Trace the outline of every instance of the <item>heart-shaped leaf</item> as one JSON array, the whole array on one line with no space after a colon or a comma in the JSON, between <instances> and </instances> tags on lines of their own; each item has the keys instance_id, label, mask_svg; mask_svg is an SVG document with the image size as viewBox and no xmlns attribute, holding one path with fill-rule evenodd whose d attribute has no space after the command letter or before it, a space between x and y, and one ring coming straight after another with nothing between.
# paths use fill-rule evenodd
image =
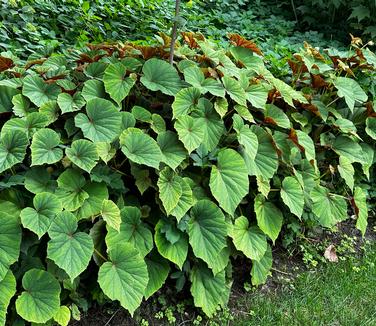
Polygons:
<instances>
[{"instance_id":1,"label":"heart-shaped leaf","mask_svg":"<svg viewBox=\"0 0 376 326\"><path fill-rule=\"evenodd\" d=\"M75 116L75 125L82 130L85 137L95 142L111 142L119 135L122 118L120 113L110 101L98 98L88 101L86 108L87 115L80 113Z\"/></svg>"},{"instance_id":2,"label":"heart-shaped leaf","mask_svg":"<svg viewBox=\"0 0 376 326\"><path fill-rule=\"evenodd\" d=\"M22 281L22 285L25 290L16 300L16 309L18 314L24 319L30 322L43 324L53 318L60 308L60 295L61 289L58 281L49 273L42 270L35 269L31 269L24 274Z\"/></svg>"},{"instance_id":3,"label":"heart-shaped leaf","mask_svg":"<svg viewBox=\"0 0 376 326\"><path fill-rule=\"evenodd\" d=\"M263 195L260 194L255 197L254 204L254 208L256 215L257 221L259 228L275 242L280 232L282 225L283 220L283 216L280 210L272 203L267 201Z\"/></svg>"},{"instance_id":4,"label":"heart-shaped leaf","mask_svg":"<svg viewBox=\"0 0 376 326\"><path fill-rule=\"evenodd\" d=\"M106 92L110 95L113 100L120 106L121 103L129 93L135 83L135 79L130 77L126 77L127 69L122 63L115 63L109 65L104 72L103 80Z\"/></svg>"},{"instance_id":5,"label":"heart-shaped leaf","mask_svg":"<svg viewBox=\"0 0 376 326\"><path fill-rule=\"evenodd\" d=\"M241 216L236 219L231 232L231 237L233 238L233 242L237 250L241 251L250 259L259 261L264 255L267 249L267 240L265 234L261 232L259 228L255 226L249 228L249 223L247 217Z\"/></svg>"},{"instance_id":6,"label":"heart-shaped leaf","mask_svg":"<svg viewBox=\"0 0 376 326\"><path fill-rule=\"evenodd\" d=\"M237 207L245 195L248 193L249 185L247 169L243 159L237 152L231 149L226 149L219 152L217 160L217 166L213 165L210 177L210 189L213 195L217 200L222 208L229 214L233 215Z\"/></svg>"},{"instance_id":7,"label":"heart-shaped leaf","mask_svg":"<svg viewBox=\"0 0 376 326\"><path fill-rule=\"evenodd\" d=\"M123 208L120 212L121 218L120 231L118 232L114 229L108 226L107 227L107 231L106 242L107 246L110 250L120 243L129 243L139 252L142 257L144 257L152 250L153 246L153 237L151 232L147 226L141 220L141 211L135 207L128 206Z\"/></svg>"},{"instance_id":8,"label":"heart-shaped leaf","mask_svg":"<svg viewBox=\"0 0 376 326\"><path fill-rule=\"evenodd\" d=\"M0 138L0 173L1 173L17 164L17 163L21 163L24 159L26 153L26 149L29 143L27 137L25 133L21 131L16 130L12 131L2 132Z\"/></svg>"},{"instance_id":9,"label":"heart-shaped leaf","mask_svg":"<svg viewBox=\"0 0 376 326\"><path fill-rule=\"evenodd\" d=\"M177 72L173 66L162 60L153 58L146 61L142 69L143 75L140 80L143 85L147 88L152 91L160 91L164 94L174 96L182 88L182 84L179 76Z\"/></svg>"},{"instance_id":10,"label":"heart-shaped leaf","mask_svg":"<svg viewBox=\"0 0 376 326\"><path fill-rule=\"evenodd\" d=\"M202 142L203 138L205 134L205 130L201 127L203 122L201 119L195 119L188 115L184 115L179 118L175 123L175 128L178 134L179 139L184 145L188 152L189 153L198 148Z\"/></svg>"},{"instance_id":11,"label":"heart-shaped leaf","mask_svg":"<svg viewBox=\"0 0 376 326\"><path fill-rule=\"evenodd\" d=\"M77 228L77 218L71 212L65 211L58 214L52 222L48 232L51 239L48 243L47 253L47 257L52 260L69 275L72 281L86 269L91 259L94 249L93 241L87 233L81 232L76 232Z\"/></svg>"},{"instance_id":12,"label":"heart-shaped leaf","mask_svg":"<svg viewBox=\"0 0 376 326\"><path fill-rule=\"evenodd\" d=\"M163 159L162 153L156 141L147 134L143 133L141 129L133 128L127 128L120 136L120 141L121 149L125 156L130 160L134 162L139 164L143 164L158 169L160 163Z\"/></svg>"},{"instance_id":13,"label":"heart-shaped leaf","mask_svg":"<svg viewBox=\"0 0 376 326\"><path fill-rule=\"evenodd\" d=\"M226 224L224 215L220 209L212 202L208 200L199 200L193 207L190 212L191 217L188 223L189 242L196 257L200 258L206 262L211 269L216 265L218 257L222 249L226 247L227 226Z\"/></svg>"},{"instance_id":14,"label":"heart-shaped leaf","mask_svg":"<svg viewBox=\"0 0 376 326\"><path fill-rule=\"evenodd\" d=\"M145 262L136 249L129 243L123 243L117 245L109 251L110 261L105 263L100 267L98 277L98 282L105 295L109 297L112 300L119 300L121 305L131 313L132 317L134 312L140 304L144 295L148 282L148 270Z\"/></svg>"},{"instance_id":15,"label":"heart-shaped leaf","mask_svg":"<svg viewBox=\"0 0 376 326\"><path fill-rule=\"evenodd\" d=\"M97 161L99 158L97 151L96 145L92 142L84 139L80 139L74 141L71 146L71 147L66 149L66 154L69 159L75 164L82 169L89 173L90 173L97 163Z\"/></svg>"},{"instance_id":16,"label":"heart-shaped leaf","mask_svg":"<svg viewBox=\"0 0 376 326\"><path fill-rule=\"evenodd\" d=\"M51 193L45 192L43 193L39 193L34 197L33 202L34 208L28 207L24 208L21 212L21 219L23 226L29 229L38 235L40 239L48 230L55 217L58 213L62 211L62 205L58 197Z\"/></svg>"},{"instance_id":17,"label":"heart-shaped leaf","mask_svg":"<svg viewBox=\"0 0 376 326\"><path fill-rule=\"evenodd\" d=\"M39 107L46 103L50 101L56 100L60 92L60 87L55 84L49 84L45 83L41 77L34 75L30 75L25 77L23 81L23 85L22 94L29 98L35 105Z\"/></svg>"},{"instance_id":18,"label":"heart-shaped leaf","mask_svg":"<svg viewBox=\"0 0 376 326\"><path fill-rule=\"evenodd\" d=\"M37 131L34 135L32 141L31 147L32 161L32 165L36 165L51 164L55 163L61 160L63 156L63 150L57 147L60 143L60 135L51 129L45 128Z\"/></svg>"}]
</instances>

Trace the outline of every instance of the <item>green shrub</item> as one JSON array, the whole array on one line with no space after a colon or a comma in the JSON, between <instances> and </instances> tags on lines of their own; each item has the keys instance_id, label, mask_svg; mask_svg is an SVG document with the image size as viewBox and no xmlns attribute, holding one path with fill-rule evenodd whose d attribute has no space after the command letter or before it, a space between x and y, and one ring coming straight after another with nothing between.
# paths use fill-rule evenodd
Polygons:
<instances>
[{"instance_id":1,"label":"green shrub","mask_svg":"<svg viewBox=\"0 0 376 326\"><path fill-rule=\"evenodd\" d=\"M348 39L348 33L353 33L357 35L362 35L368 39L376 39L376 17L374 13L376 12L376 2L372 0L355 0L351 1L343 0L333 0L329 1L315 0L306 1L298 0L295 2L299 19L302 24L308 25L308 28L312 28L324 32L327 36L331 36L335 38L344 39Z\"/></svg>"},{"instance_id":2,"label":"green shrub","mask_svg":"<svg viewBox=\"0 0 376 326\"><path fill-rule=\"evenodd\" d=\"M51 319L65 326L72 313L76 319L78 307L85 310L92 301L116 300L132 314L142 302L163 286L167 279L176 280L176 291L191 289L194 304L210 316L227 303L233 279L231 267L235 256L245 257L251 267L250 278L254 285L264 284L272 265L272 245L282 237L284 226L291 222L305 228L319 225L329 229L355 213L357 227L364 234L367 224L367 190L374 160L375 118L374 108L376 55L354 43L351 51L322 54L307 44L290 62L292 73L288 82L275 78L264 64L261 52L255 44L237 35L230 35L232 44L223 49L194 33L183 33L186 44L176 45L174 66L167 64L169 38L161 34L159 39L164 43L154 47L125 44L92 46L84 51L26 62L14 57L0 57L0 254L0 324L4 324L8 307L8 321L19 318L36 323L46 323Z\"/></svg>"},{"instance_id":3,"label":"green shrub","mask_svg":"<svg viewBox=\"0 0 376 326\"><path fill-rule=\"evenodd\" d=\"M53 0L17 0L9 1L0 1L0 33L3 37L0 41L0 49L9 50L24 58L30 55L48 55L57 50L64 50L77 44L81 45L90 42L102 42L114 40L132 40L152 38L157 31L167 31L170 27L173 16L174 1L155 0L151 1L133 0L108 1L98 0L85 1L81 0L67 0L63 1Z\"/></svg>"}]
</instances>

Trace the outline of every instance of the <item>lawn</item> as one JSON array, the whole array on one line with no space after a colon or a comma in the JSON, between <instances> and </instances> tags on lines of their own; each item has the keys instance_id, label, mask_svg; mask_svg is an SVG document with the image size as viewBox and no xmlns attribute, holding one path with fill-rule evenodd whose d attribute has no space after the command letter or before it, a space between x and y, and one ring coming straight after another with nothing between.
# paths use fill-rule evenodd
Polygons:
<instances>
[{"instance_id":1,"label":"lawn","mask_svg":"<svg viewBox=\"0 0 376 326\"><path fill-rule=\"evenodd\" d=\"M245 295L236 305L235 311L239 311L239 317L234 320L233 324L240 325L376 325L376 270L375 266L376 260L376 244L367 245L364 256L360 259L353 257L338 263L329 263L314 270L301 273L294 281L281 286L275 290L266 292L258 291Z\"/></svg>"}]
</instances>

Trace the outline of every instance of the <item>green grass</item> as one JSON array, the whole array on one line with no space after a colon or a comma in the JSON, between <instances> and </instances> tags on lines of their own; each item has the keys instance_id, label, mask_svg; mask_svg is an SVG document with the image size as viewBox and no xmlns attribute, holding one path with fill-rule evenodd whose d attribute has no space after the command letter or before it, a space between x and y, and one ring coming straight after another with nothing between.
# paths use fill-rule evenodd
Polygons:
<instances>
[{"instance_id":1,"label":"green grass","mask_svg":"<svg viewBox=\"0 0 376 326\"><path fill-rule=\"evenodd\" d=\"M272 292L263 293L259 291L247 294L236 305L235 310L243 311L230 323L234 325L323 325L376 325L376 244L368 246L362 259L350 258L345 261L327 264L311 272L304 272L295 279L292 283Z\"/></svg>"}]
</instances>

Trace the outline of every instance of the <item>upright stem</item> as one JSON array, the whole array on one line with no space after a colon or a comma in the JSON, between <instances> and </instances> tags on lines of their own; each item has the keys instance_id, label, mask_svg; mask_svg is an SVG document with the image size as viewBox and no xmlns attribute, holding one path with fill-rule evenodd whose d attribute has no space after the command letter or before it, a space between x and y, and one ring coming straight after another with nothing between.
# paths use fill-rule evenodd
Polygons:
<instances>
[{"instance_id":1,"label":"upright stem","mask_svg":"<svg viewBox=\"0 0 376 326\"><path fill-rule=\"evenodd\" d=\"M298 21L299 23L298 18L295 5L294 0L291 0L291 5L294 13L295 19L298 24Z\"/></svg>"},{"instance_id":2,"label":"upright stem","mask_svg":"<svg viewBox=\"0 0 376 326\"><path fill-rule=\"evenodd\" d=\"M170 53L169 60L169 61L171 65L173 64L174 52L174 50L176 38L178 23L177 18L179 14L180 8L180 0L176 0L175 7L175 19L171 35Z\"/></svg>"}]
</instances>

